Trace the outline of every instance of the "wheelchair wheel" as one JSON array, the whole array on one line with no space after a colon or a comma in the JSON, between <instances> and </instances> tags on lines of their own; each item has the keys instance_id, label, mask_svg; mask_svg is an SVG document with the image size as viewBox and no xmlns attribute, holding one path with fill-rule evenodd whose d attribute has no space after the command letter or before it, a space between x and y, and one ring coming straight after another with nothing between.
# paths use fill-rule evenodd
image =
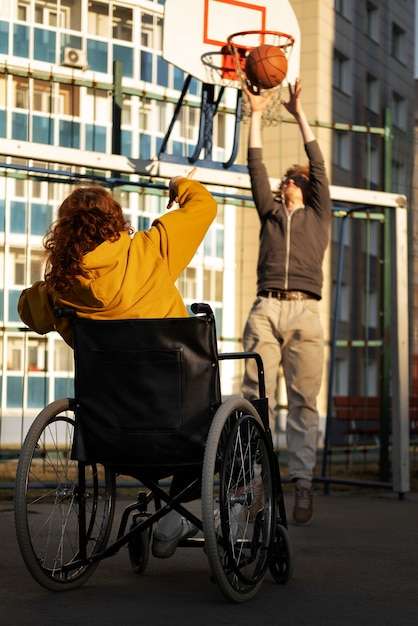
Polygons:
<instances>
[{"instance_id":1,"label":"wheelchair wheel","mask_svg":"<svg viewBox=\"0 0 418 626\"><path fill-rule=\"evenodd\" d=\"M276 530L275 539L273 547L273 552L270 560L269 567L270 572L275 582L282 584L287 583L292 578L294 569L294 550L287 530L282 524L276 524Z\"/></svg>"},{"instance_id":2,"label":"wheelchair wheel","mask_svg":"<svg viewBox=\"0 0 418 626\"><path fill-rule=\"evenodd\" d=\"M85 561L72 569L70 564L84 557L88 558L104 549L108 540L113 519L115 496L115 478L114 473L100 465L95 464L88 466L71 459L75 420L70 399L61 399L51 403L41 411L29 430L22 448L17 469L15 491L15 520L17 537L22 556L29 571L36 581L47 589L54 591L78 587L84 583L97 566L98 561L91 563Z\"/></svg>"},{"instance_id":3,"label":"wheelchair wheel","mask_svg":"<svg viewBox=\"0 0 418 626\"><path fill-rule=\"evenodd\" d=\"M272 545L275 535L276 503L276 481L272 456L272 446L259 415L251 403L243 399L230 399L221 405L212 422L206 446L203 468L202 487L202 519L205 538L205 548L214 579L227 599L237 603L249 600L257 593L268 567Z\"/></svg>"}]
</instances>

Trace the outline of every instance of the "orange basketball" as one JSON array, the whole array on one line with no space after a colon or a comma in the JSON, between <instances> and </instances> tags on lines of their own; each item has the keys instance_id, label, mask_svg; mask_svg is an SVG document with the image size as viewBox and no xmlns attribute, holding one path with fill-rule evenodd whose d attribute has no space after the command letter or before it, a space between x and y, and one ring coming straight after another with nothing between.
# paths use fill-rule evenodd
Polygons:
<instances>
[{"instance_id":1,"label":"orange basketball","mask_svg":"<svg viewBox=\"0 0 418 626\"><path fill-rule=\"evenodd\" d=\"M286 75L288 66L286 56L280 47L271 45L262 45L253 49L247 57L245 64L245 72L250 83L260 89L270 89L276 87L282 82Z\"/></svg>"}]
</instances>

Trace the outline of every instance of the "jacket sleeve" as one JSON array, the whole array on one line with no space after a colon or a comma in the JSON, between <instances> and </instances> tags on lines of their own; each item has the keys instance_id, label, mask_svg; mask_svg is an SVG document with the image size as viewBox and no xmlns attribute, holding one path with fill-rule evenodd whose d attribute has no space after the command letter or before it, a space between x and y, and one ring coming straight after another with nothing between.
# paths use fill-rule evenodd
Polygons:
<instances>
[{"instance_id":1,"label":"jacket sleeve","mask_svg":"<svg viewBox=\"0 0 418 626\"><path fill-rule=\"evenodd\" d=\"M44 281L40 281L35 283L29 288L24 290L20 296L18 303L18 313L23 322L31 329L40 334L45 334L56 329L56 321L53 315L53 303Z\"/></svg>"},{"instance_id":2,"label":"jacket sleeve","mask_svg":"<svg viewBox=\"0 0 418 626\"><path fill-rule=\"evenodd\" d=\"M248 148L248 167L250 178L253 199L261 220L266 214L269 213L274 205L274 197L271 188L267 170L262 158L262 148Z\"/></svg>"},{"instance_id":3,"label":"jacket sleeve","mask_svg":"<svg viewBox=\"0 0 418 626\"><path fill-rule=\"evenodd\" d=\"M310 204L316 213L323 219L331 219L331 202L329 184L326 172L324 160L317 140L305 144L305 150L309 160L309 174L311 194Z\"/></svg>"},{"instance_id":4,"label":"jacket sleeve","mask_svg":"<svg viewBox=\"0 0 418 626\"><path fill-rule=\"evenodd\" d=\"M159 251L161 255L167 262L171 277L175 280L190 262L199 246L203 240L206 233L217 214L217 203L213 197L201 183L183 177L177 184L179 208L168 212L154 221L151 229L148 234L154 244L159 246Z\"/></svg>"}]
</instances>

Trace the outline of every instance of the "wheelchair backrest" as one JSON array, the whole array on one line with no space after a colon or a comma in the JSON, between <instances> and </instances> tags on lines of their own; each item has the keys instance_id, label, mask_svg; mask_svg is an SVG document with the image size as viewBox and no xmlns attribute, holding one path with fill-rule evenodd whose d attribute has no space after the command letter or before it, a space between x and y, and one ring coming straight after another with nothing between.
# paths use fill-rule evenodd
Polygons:
<instances>
[{"instance_id":1,"label":"wheelchair backrest","mask_svg":"<svg viewBox=\"0 0 418 626\"><path fill-rule=\"evenodd\" d=\"M117 466L164 466L195 464L202 461L205 442L212 418L221 401L215 322L211 314L186 318L109 320L96 321L77 318L74 322L75 388L77 435L74 456L79 460L89 462L94 461Z\"/></svg>"}]
</instances>

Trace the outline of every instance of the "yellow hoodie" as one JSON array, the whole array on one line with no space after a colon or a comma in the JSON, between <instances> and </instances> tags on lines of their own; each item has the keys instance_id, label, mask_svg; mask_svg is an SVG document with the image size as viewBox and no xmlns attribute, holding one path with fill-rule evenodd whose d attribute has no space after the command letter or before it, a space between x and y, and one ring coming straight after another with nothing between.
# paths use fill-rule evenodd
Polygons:
<instances>
[{"instance_id":1,"label":"yellow hoodie","mask_svg":"<svg viewBox=\"0 0 418 626\"><path fill-rule=\"evenodd\" d=\"M55 318L52 310L57 306L67 306L75 308L78 316L93 319L159 318L172 317L187 317L188 313L181 296L174 284L180 274L190 262L216 215L217 207L215 200L202 184L183 177L177 183L179 208L169 212L154 221L150 230L137 232L132 237L123 232L117 242L104 242L94 250L86 254L83 261L84 276L78 276L66 298L59 297L40 280L21 293L18 305L18 312L24 323L40 335L56 329L72 347L72 336L71 321L67 318Z\"/></svg>"}]
</instances>

